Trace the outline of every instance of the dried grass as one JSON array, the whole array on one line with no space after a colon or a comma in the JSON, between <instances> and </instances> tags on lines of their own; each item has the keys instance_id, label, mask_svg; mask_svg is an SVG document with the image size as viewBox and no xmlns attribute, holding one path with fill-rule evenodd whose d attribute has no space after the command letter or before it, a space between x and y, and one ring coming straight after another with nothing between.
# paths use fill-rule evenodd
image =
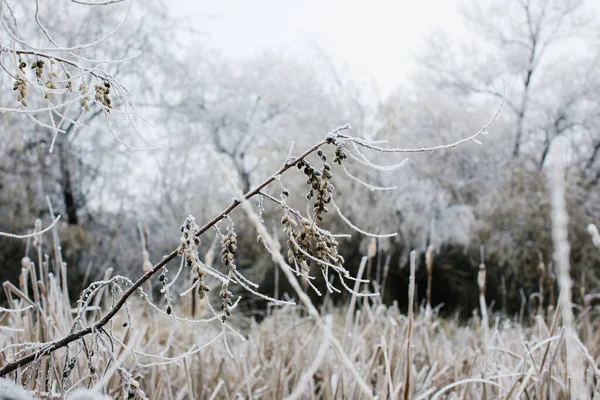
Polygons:
<instances>
[{"instance_id":1,"label":"dried grass","mask_svg":"<svg viewBox=\"0 0 600 400\"><path fill-rule=\"evenodd\" d=\"M394 305L387 307L377 298L353 298L351 302L359 305L358 309L331 308L320 324L303 306L286 306L257 324L238 316L236 322L248 340L242 341L232 331L223 331L218 321L201 326L190 323L180 323L172 334L172 317L148 313L141 299L134 299L129 308L121 311L109 327L115 340L112 354L99 348L90 338L86 338L87 349L96 349L91 361L62 349L11 376L31 394L43 398L60 398L62 392L69 394L72 388L90 385L113 398L129 395L127 384L141 387L148 399L231 398L238 396L257 399L296 398L365 398L358 381L329 340L344 341L344 354L371 389L374 398L404 398L409 389L413 399L446 398L568 398L570 380L565 349L565 330L558 324L562 310L558 309L551 327L539 315L534 326L525 327L508 318L492 316L487 341L483 325L473 323L462 326L457 320L438 318L435 313L427 315L424 308L409 318ZM13 312L3 312L3 328L1 333L2 361L28 350L37 348L41 342L67 333L73 321L73 310L65 310L61 287L50 273L49 278L40 288L40 302L25 308L24 288L6 286L12 294ZM579 340L585 370L586 392L591 396L599 390L600 375L595 364L600 352L600 332L589 324L589 318L573 321L578 332L590 330L595 333L586 340ZM93 318L113 295L106 293L98 308L90 307L84 318ZM64 377L65 360L75 359L68 376ZM97 380L89 378L93 363ZM182 317L190 310L176 309ZM406 384L407 373L410 378L410 389ZM18 302L15 293L24 293ZM202 318L211 315L206 309ZM227 336L229 349L223 344Z\"/></svg>"}]
</instances>

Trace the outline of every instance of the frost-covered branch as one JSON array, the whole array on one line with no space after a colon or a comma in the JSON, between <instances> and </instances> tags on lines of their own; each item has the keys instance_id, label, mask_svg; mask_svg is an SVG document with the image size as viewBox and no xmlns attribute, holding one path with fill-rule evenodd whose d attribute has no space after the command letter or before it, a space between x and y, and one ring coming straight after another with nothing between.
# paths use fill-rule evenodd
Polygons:
<instances>
[{"instance_id":1,"label":"frost-covered branch","mask_svg":"<svg viewBox=\"0 0 600 400\"><path fill-rule=\"evenodd\" d=\"M69 334L58 340L42 344L38 350L14 360L9 360L0 369L0 378L32 362L91 334L98 335L124 306L129 317L129 301L145 282L158 273L167 306L165 314L173 318L170 339L178 319L171 305L172 299L169 293L170 286L166 273L166 265L178 256L182 257L182 266L189 267L193 275L195 289L202 300L210 289L204 281L204 275L208 273L214 275L216 271L199 261L198 250L201 236L209 229L215 228L222 244L221 262L227 269L226 273L217 272L216 276L221 279L221 313L217 313L208 301L207 306L221 321L223 329L229 329L225 322L235 307L229 285L238 284L251 293L262 297L276 304L290 304L262 294L255 290L257 286L241 275L236 266L237 239L230 213L241 204L249 205L248 200L263 193L264 189L275 180L281 185L283 214L282 223L288 236L288 262L304 270L300 274L309 280L309 262L321 268L326 281L329 267L337 272L343 287L355 295L359 295L345 283L345 279L365 282L351 276L343 266L344 258L338 254L338 244L336 238L329 232L319 227L318 223L328 211L327 204L333 204L341 218L352 228L360 233L369 234L356 227L345 218L333 201L332 167L322 149L333 147L335 154L333 162L341 165L347 158L345 143L349 141L361 144L366 143L343 133L351 127L347 124L327 134L325 139L317 143L295 158L289 157L277 171L249 192L234 199L231 204L202 226L198 226L193 217L189 216L181 227L181 244L134 282L126 280L126 290L118 286L118 279L126 279L121 277L94 283L85 290L80 301L80 310ZM282 175L296 166L306 176L309 189L307 200L314 210L306 215L293 215L284 200L289 194L281 180ZM103 293L104 288L109 288L113 299L113 305L100 319L85 328L82 322L83 312L93 299ZM273 250L278 248L265 233L265 229L259 229L263 238L268 240L267 247L282 266L283 256ZM333 342L347 366L352 367L338 342ZM225 219L228 231L222 234L217 224ZM285 272L294 279L292 269L286 264ZM319 161L320 167L308 159L315 155ZM329 291L339 291L328 284ZM35 230L41 232L41 223ZM170 361L180 360L177 356ZM299 230L297 218L300 222Z\"/></svg>"}]
</instances>

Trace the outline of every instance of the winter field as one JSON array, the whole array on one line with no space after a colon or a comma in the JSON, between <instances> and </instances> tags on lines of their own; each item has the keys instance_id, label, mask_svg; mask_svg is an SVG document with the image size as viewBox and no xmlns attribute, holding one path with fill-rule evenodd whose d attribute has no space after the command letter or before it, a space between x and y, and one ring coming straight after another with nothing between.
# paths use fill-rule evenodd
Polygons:
<instances>
[{"instance_id":1,"label":"winter field","mask_svg":"<svg viewBox=\"0 0 600 400\"><path fill-rule=\"evenodd\" d=\"M418 4L311 1L289 4L272 0L223 3L151 0L0 0L0 291L0 399L600 399L600 50L599 7L593 0L429 1Z\"/></svg>"}]
</instances>

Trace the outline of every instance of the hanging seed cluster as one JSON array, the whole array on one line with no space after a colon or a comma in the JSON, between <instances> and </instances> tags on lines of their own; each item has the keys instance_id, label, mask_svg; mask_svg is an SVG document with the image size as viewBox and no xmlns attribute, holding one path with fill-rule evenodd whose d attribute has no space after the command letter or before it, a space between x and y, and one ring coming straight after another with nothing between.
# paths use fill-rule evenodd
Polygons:
<instances>
[{"instance_id":1,"label":"hanging seed cluster","mask_svg":"<svg viewBox=\"0 0 600 400\"><path fill-rule=\"evenodd\" d=\"M284 214L280 222L284 225L284 231L288 234L288 239L286 243L288 248L287 255L288 264L293 265L294 263L301 264L307 260L307 256L304 254L295 246L294 241L302 248L303 246L303 240L300 240L300 235L296 231L297 223L296 219L287 212L287 209L284 209ZM308 242L308 252L310 255L310 242Z\"/></svg>"},{"instance_id":2,"label":"hanging seed cluster","mask_svg":"<svg viewBox=\"0 0 600 400\"><path fill-rule=\"evenodd\" d=\"M55 63L54 59L50 59L51 68L44 79L47 68L46 67L47 62L43 58L32 62L30 67L37 79L43 86L46 90L44 92L44 99L49 100L53 95L53 91L58 88L57 82L58 74L52 67ZM23 77L26 73L27 63L20 58L17 66L21 73L16 76L13 86L13 90L17 92L16 98L24 107L28 107L27 96L27 81ZM110 97L110 83L105 82L95 85L95 99L107 109L112 109L112 101ZM88 111L91 109L89 102L90 98L87 85L82 81L79 87L79 91L84 98L81 101L81 107ZM73 85L70 74L65 72L66 79L65 88L70 91Z\"/></svg>"},{"instance_id":3,"label":"hanging seed cluster","mask_svg":"<svg viewBox=\"0 0 600 400\"><path fill-rule=\"evenodd\" d=\"M326 155L320 150L317 153L321 160L323 165L321 170L316 169L305 160L300 161L297 165L298 169L302 169L307 178L306 183L310 188L306 197L308 201L315 199L313 205L313 209L315 213L315 218L322 222L322 214L328 212L328 208L326 206L331 200L331 194L334 190L334 186L330 181L332 177L330 164L327 163Z\"/></svg>"},{"instance_id":4,"label":"hanging seed cluster","mask_svg":"<svg viewBox=\"0 0 600 400\"><path fill-rule=\"evenodd\" d=\"M306 218L301 219L300 233L296 231L297 223L295 219L286 211L281 221L288 236L287 245L287 256L289 264L297 264L304 268L308 267L313 257L323 262L317 262L318 267L326 268L328 263L338 266L342 266L345 261L343 257L338 253L338 242L330 235L323 231L315 224Z\"/></svg>"},{"instance_id":5,"label":"hanging seed cluster","mask_svg":"<svg viewBox=\"0 0 600 400\"><path fill-rule=\"evenodd\" d=\"M313 235L315 246L315 255L318 259L323 260L331 264L341 266L343 265L345 261L343 257L338 253L338 243L336 239L329 235L323 233L316 229L315 228ZM321 263L317 263L321 268L325 268L327 264Z\"/></svg>"},{"instance_id":6,"label":"hanging seed cluster","mask_svg":"<svg viewBox=\"0 0 600 400\"><path fill-rule=\"evenodd\" d=\"M70 358L63 372L63 378L65 379L69 377L71 373L75 366L76 360L75 356L74 358Z\"/></svg>"},{"instance_id":7,"label":"hanging seed cluster","mask_svg":"<svg viewBox=\"0 0 600 400\"><path fill-rule=\"evenodd\" d=\"M234 271L236 271L235 258L235 254L237 250L237 236L232 227L230 226L227 234L223 238L222 242L223 248L221 252L221 262L228 268L230 277L232 276ZM222 317L223 321L225 321L227 317L231 316L231 307L233 303L233 293L228 289L229 281L225 281L222 285L219 295L222 299L221 309L226 313Z\"/></svg>"},{"instance_id":8,"label":"hanging seed cluster","mask_svg":"<svg viewBox=\"0 0 600 400\"><path fill-rule=\"evenodd\" d=\"M158 278L160 283L161 283L162 288L161 288L160 292L165 294L165 297L167 301L167 305L166 312L169 316L172 312L171 299L169 294L168 279L167 275L166 274L167 270L164 266L162 271Z\"/></svg>"},{"instance_id":9,"label":"hanging seed cluster","mask_svg":"<svg viewBox=\"0 0 600 400\"><path fill-rule=\"evenodd\" d=\"M223 323L227 317L231 316L231 307L233 303L233 296L232 292L228 288L228 283L223 282L221 290L219 294L222 300L221 309L226 314L222 316Z\"/></svg>"},{"instance_id":10,"label":"hanging seed cluster","mask_svg":"<svg viewBox=\"0 0 600 400\"><path fill-rule=\"evenodd\" d=\"M234 262L235 253L237 250L237 236L233 230L231 229L223 238L222 244L223 248L221 252L221 261L229 270L236 271L236 266Z\"/></svg>"},{"instance_id":11,"label":"hanging seed cluster","mask_svg":"<svg viewBox=\"0 0 600 400\"><path fill-rule=\"evenodd\" d=\"M27 82L19 75L18 75L13 85L13 90L17 91L17 95L16 97L17 101L21 103L26 108L28 104L26 100L27 92ZM26 63L20 59L19 62L19 68L23 74L25 73L24 68L26 68Z\"/></svg>"},{"instance_id":12,"label":"hanging seed cluster","mask_svg":"<svg viewBox=\"0 0 600 400\"><path fill-rule=\"evenodd\" d=\"M72 86L71 75L67 72L65 72L65 75L67 79L67 81L65 85L65 88L70 91L72 90Z\"/></svg>"},{"instance_id":13,"label":"hanging seed cluster","mask_svg":"<svg viewBox=\"0 0 600 400\"><path fill-rule=\"evenodd\" d=\"M318 227L316 223L308 218L300 218L300 227L297 220L290 212L284 201L283 205L284 213L281 222L288 237L287 243L287 259L289 264L299 266L304 270L308 269L312 260L320 267L324 269L331 265L342 267L345 260L338 252L338 242L330 233ZM323 215L328 212L327 205L331 202L334 186L331 182L332 177L331 166L327 161L327 156L320 149L316 152L323 166L320 170L311 165L305 158L295 165L306 175L306 183L309 187L309 191L306 196L307 200L312 203L312 207L315 213L314 220L322 221ZM335 143L335 138L331 138L331 142L337 146L335 162L340 163L347 157L343 150L343 145Z\"/></svg>"},{"instance_id":14,"label":"hanging seed cluster","mask_svg":"<svg viewBox=\"0 0 600 400\"><path fill-rule=\"evenodd\" d=\"M347 153L343 150L345 149L344 144L337 139L335 135L331 134L327 136L327 143L332 144L336 147L335 156L333 162L338 164L341 165L343 161L347 158Z\"/></svg>"},{"instance_id":15,"label":"hanging seed cluster","mask_svg":"<svg viewBox=\"0 0 600 400\"><path fill-rule=\"evenodd\" d=\"M86 84L82 81L79 87L79 90L82 96L84 96L81 101L81 107L85 109L85 110L89 112L91 108L88 102L90 98L88 94L88 88Z\"/></svg>"},{"instance_id":16,"label":"hanging seed cluster","mask_svg":"<svg viewBox=\"0 0 600 400\"><path fill-rule=\"evenodd\" d=\"M103 82L105 83L95 85L95 91L96 89L95 97L96 101L100 102L105 108L110 109L112 108L111 100L109 96L110 94L110 86L111 86L109 82Z\"/></svg>"},{"instance_id":17,"label":"hanging seed cluster","mask_svg":"<svg viewBox=\"0 0 600 400\"><path fill-rule=\"evenodd\" d=\"M195 285L197 282L197 292L200 299L204 299L208 291L210 290L205 281L205 272L200 263L197 253L197 248L200 244L200 228L196 223L194 217L190 215L186 219L184 223L180 228L182 235L180 239L181 242L180 251L184 256L186 265L190 268L194 277L193 280Z\"/></svg>"},{"instance_id":18,"label":"hanging seed cluster","mask_svg":"<svg viewBox=\"0 0 600 400\"><path fill-rule=\"evenodd\" d=\"M13 86L13 90L17 91L17 95L16 97L17 101L21 103L24 107L25 107L29 106L26 100L27 92L27 83L21 76L17 76Z\"/></svg>"},{"instance_id":19,"label":"hanging seed cluster","mask_svg":"<svg viewBox=\"0 0 600 400\"><path fill-rule=\"evenodd\" d=\"M39 79L41 79L44 73L44 69L45 61L43 60L38 60L34 62L33 62L31 66L31 70L32 68L35 72L36 77Z\"/></svg>"},{"instance_id":20,"label":"hanging seed cluster","mask_svg":"<svg viewBox=\"0 0 600 400\"><path fill-rule=\"evenodd\" d=\"M55 90L57 88L56 83L51 80L57 77L57 73L51 70L48 74L48 79L45 84L46 88L51 90ZM53 93L49 91L44 94L45 99L47 100L51 98L52 94Z\"/></svg>"},{"instance_id":21,"label":"hanging seed cluster","mask_svg":"<svg viewBox=\"0 0 600 400\"><path fill-rule=\"evenodd\" d=\"M347 158L347 154L345 153L343 144L337 142L336 146L335 157L333 161L333 162L338 164L341 165L343 161Z\"/></svg>"}]
</instances>

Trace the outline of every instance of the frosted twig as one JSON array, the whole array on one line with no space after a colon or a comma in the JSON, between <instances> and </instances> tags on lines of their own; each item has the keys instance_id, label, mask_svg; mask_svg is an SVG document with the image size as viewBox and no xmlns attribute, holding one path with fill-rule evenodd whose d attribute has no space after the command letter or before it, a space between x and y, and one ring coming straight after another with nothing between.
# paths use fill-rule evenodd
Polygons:
<instances>
[{"instance_id":1,"label":"frosted twig","mask_svg":"<svg viewBox=\"0 0 600 400\"><path fill-rule=\"evenodd\" d=\"M211 266L206 264L201 263L198 259L200 266L204 268L204 271L208 274L224 283L228 280L227 276L222 273Z\"/></svg>"},{"instance_id":2,"label":"frosted twig","mask_svg":"<svg viewBox=\"0 0 600 400\"><path fill-rule=\"evenodd\" d=\"M344 216L339 208L335 202L332 197L331 202L339 216L349 227L358 232L364 235L377 238L385 238L394 237L398 235L397 233L383 234L378 234L367 232L357 227Z\"/></svg>"},{"instance_id":3,"label":"frosted twig","mask_svg":"<svg viewBox=\"0 0 600 400\"><path fill-rule=\"evenodd\" d=\"M156 354L150 354L142 351L136 350L114 337L113 340L131 352L135 360L137 365L143 368L162 365L175 364L179 365L179 361L194 354L196 354L212 344L224 334L221 332L206 343L198 347L194 344L187 352L174 356L170 357L163 356L162 353L158 355ZM160 361L148 363L143 363L138 360L139 356L158 359Z\"/></svg>"},{"instance_id":4,"label":"frosted twig","mask_svg":"<svg viewBox=\"0 0 600 400\"><path fill-rule=\"evenodd\" d=\"M480 129L480 130L469 136L458 140L452 143L448 144L429 147L413 148L386 148L373 145L362 139L338 133L337 136L341 139L350 141L366 148L384 153L415 153L430 152L448 149L456 147L468 142L472 141L482 134L484 134L496 119L500 113L505 102L505 96L503 93L502 101L498 109L489 122Z\"/></svg>"},{"instance_id":5,"label":"frosted twig","mask_svg":"<svg viewBox=\"0 0 600 400\"><path fill-rule=\"evenodd\" d=\"M355 291L347 285L344 279L345 278L350 278L350 276L344 276L340 273L338 273L342 285L348 292L357 297L375 297L379 296L379 293L360 293Z\"/></svg>"},{"instance_id":6,"label":"frosted twig","mask_svg":"<svg viewBox=\"0 0 600 400\"><path fill-rule=\"evenodd\" d=\"M47 232L53 228L58 222L60 220L61 216L60 215L56 217L56 219L52 222L53 223L44 229L30 234L20 235L18 235L10 233L0 232L0 236L2 236L17 239L26 239L39 236Z\"/></svg>"},{"instance_id":7,"label":"frosted twig","mask_svg":"<svg viewBox=\"0 0 600 400\"><path fill-rule=\"evenodd\" d=\"M178 270L176 274L173 278L170 283L167 284L166 288L169 289L177 280L183 269L185 262L183 255L181 258L181 262Z\"/></svg>"},{"instance_id":8,"label":"frosted twig","mask_svg":"<svg viewBox=\"0 0 600 400\"><path fill-rule=\"evenodd\" d=\"M295 302L291 301L279 300L263 294L259 292L258 292L249 286L240 279L238 279L234 278L233 281L239 284L247 291L263 299L275 303L273 304L282 305L295 305Z\"/></svg>"},{"instance_id":9,"label":"frosted twig","mask_svg":"<svg viewBox=\"0 0 600 400\"><path fill-rule=\"evenodd\" d=\"M396 186L386 187L374 186L370 184L363 181L350 173L347 169L344 163L342 163L342 167L347 176L353 180L364 186L372 191L383 191L396 190L399 188Z\"/></svg>"},{"instance_id":10,"label":"frosted twig","mask_svg":"<svg viewBox=\"0 0 600 400\"><path fill-rule=\"evenodd\" d=\"M0 312L12 313L16 313L28 311L34 307L31 305L26 307L18 309L9 309L2 307L0 307Z\"/></svg>"},{"instance_id":11,"label":"frosted twig","mask_svg":"<svg viewBox=\"0 0 600 400\"><path fill-rule=\"evenodd\" d=\"M341 293L341 289L338 289L329 282L328 273L328 267L325 268L321 268L321 271L326 287L330 293ZM317 292L319 296L321 296L320 292Z\"/></svg>"},{"instance_id":12,"label":"frosted twig","mask_svg":"<svg viewBox=\"0 0 600 400\"><path fill-rule=\"evenodd\" d=\"M356 144L356 143L352 142L354 148L354 152L358 153L358 158L351 150L346 153L353 159L361 164L366 166L372 169L382 171L393 171L403 166L408 162L408 158L406 158L400 162L395 164L387 165L378 165L373 163L364 156Z\"/></svg>"},{"instance_id":13,"label":"frosted twig","mask_svg":"<svg viewBox=\"0 0 600 400\"><path fill-rule=\"evenodd\" d=\"M49 105L48 107L44 107L36 109L12 108L0 107L0 113L11 113L30 114L42 112L45 112L49 110L56 110L69 104L74 103L79 101L85 97L84 95L80 95L70 100L65 101L60 104L56 105Z\"/></svg>"},{"instance_id":14,"label":"frosted twig","mask_svg":"<svg viewBox=\"0 0 600 400\"><path fill-rule=\"evenodd\" d=\"M106 124L108 129L111 134L117 141L125 146L129 149L131 150L142 151L150 150L153 148L139 148L135 146L131 145L127 143L119 137L113 129L108 118L108 113L106 113L105 116Z\"/></svg>"},{"instance_id":15,"label":"frosted twig","mask_svg":"<svg viewBox=\"0 0 600 400\"><path fill-rule=\"evenodd\" d=\"M252 287L256 289L260 286L246 278L236 269L234 272L234 275L238 278L242 280L247 284Z\"/></svg>"},{"instance_id":16,"label":"frosted twig","mask_svg":"<svg viewBox=\"0 0 600 400\"><path fill-rule=\"evenodd\" d=\"M39 12L38 5L38 1L36 1L36 9L35 18L38 25L50 42L57 47L51 48L42 48L36 47L14 35L10 29L4 23L4 27L7 32L15 41L28 48L36 51L47 52L54 51L69 52L72 56L77 57L77 55L72 53L72 51L79 50L96 46L114 35L120 30L127 20L129 16L133 1L130 1L127 11L124 17L113 31L110 32L106 35L92 42L69 47L61 46L57 44L40 22L38 14Z\"/></svg>"},{"instance_id":17,"label":"frosted twig","mask_svg":"<svg viewBox=\"0 0 600 400\"><path fill-rule=\"evenodd\" d=\"M13 328L2 325L0 325L0 330L2 330L10 332L23 332L26 331L22 328Z\"/></svg>"},{"instance_id":18,"label":"frosted twig","mask_svg":"<svg viewBox=\"0 0 600 400\"><path fill-rule=\"evenodd\" d=\"M180 293L180 297L184 297L188 295L191 292L199 285L200 281L201 280L197 279L192 286L185 290L185 291Z\"/></svg>"},{"instance_id":19,"label":"frosted twig","mask_svg":"<svg viewBox=\"0 0 600 400\"><path fill-rule=\"evenodd\" d=\"M293 140L290 145L290 148L287 155L286 159L286 163L293 161L293 156L292 156L294 148L295 143ZM282 182L278 179L280 183Z\"/></svg>"}]
</instances>

